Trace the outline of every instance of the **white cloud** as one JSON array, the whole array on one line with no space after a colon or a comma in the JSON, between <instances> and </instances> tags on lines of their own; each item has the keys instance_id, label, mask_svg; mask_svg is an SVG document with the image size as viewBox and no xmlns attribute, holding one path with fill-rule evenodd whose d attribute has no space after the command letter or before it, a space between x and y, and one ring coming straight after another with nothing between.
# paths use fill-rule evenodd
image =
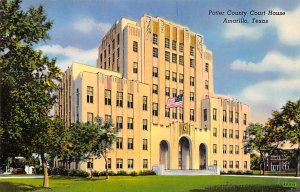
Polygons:
<instances>
[{"instance_id":1,"label":"white cloud","mask_svg":"<svg viewBox=\"0 0 300 192\"><path fill-rule=\"evenodd\" d=\"M63 47L60 45L56 44L54 45L46 45L38 47L37 49L40 49L45 54L51 55L55 57L57 57L57 66L61 68L64 72L73 62L77 62L94 66L96 66L96 62L97 58L98 48L94 48L87 50L80 49L72 46Z\"/></svg>"},{"instance_id":2,"label":"white cloud","mask_svg":"<svg viewBox=\"0 0 300 192\"><path fill-rule=\"evenodd\" d=\"M266 15L260 19L268 19L268 24L256 24L252 23L252 15L247 17L250 23L246 24L227 24L224 32L224 36L229 39L245 38L250 39L258 39L264 35L268 35L269 30L275 30L277 34L279 41L283 44L291 46L300 46L300 6L291 11L283 10L279 8L270 8L269 10L278 11L285 11L285 15L268 15L268 10L266 11ZM260 17L255 17L258 19Z\"/></svg>"},{"instance_id":3,"label":"white cloud","mask_svg":"<svg viewBox=\"0 0 300 192\"><path fill-rule=\"evenodd\" d=\"M110 28L111 26L112 25L108 23L104 23L102 22L98 23L91 18L82 18L78 20L77 19L74 23L73 21L72 27L76 30L83 33L89 33L95 31L95 30L101 33L101 34L105 34Z\"/></svg>"},{"instance_id":4,"label":"white cloud","mask_svg":"<svg viewBox=\"0 0 300 192\"><path fill-rule=\"evenodd\" d=\"M263 59L263 60L257 63L249 62L242 60L237 59L230 65L231 69L244 71L259 72L257 73L268 72L273 72L291 75L294 74L300 74L300 54L298 57L292 58L285 55L279 52L274 51L270 51L272 52L267 53Z\"/></svg>"}]
</instances>

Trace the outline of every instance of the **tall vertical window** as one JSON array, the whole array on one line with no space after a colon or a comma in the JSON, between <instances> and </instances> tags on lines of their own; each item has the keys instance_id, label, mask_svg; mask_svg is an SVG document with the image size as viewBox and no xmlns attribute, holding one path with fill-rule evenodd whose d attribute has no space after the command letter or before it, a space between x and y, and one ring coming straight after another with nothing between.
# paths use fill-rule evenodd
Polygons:
<instances>
[{"instance_id":1,"label":"tall vertical window","mask_svg":"<svg viewBox=\"0 0 300 192\"><path fill-rule=\"evenodd\" d=\"M111 115L105 115L105 122L112 122L111 117Z\"/></svg>"},{"instance_id":2,"label":"tall vertical window","mask_svg":"<svg viewBox=\"0 0 300 192\"><path fill-rule=\"evenodd\" d=\"M108 45L108 54L110 54L110 49L111 51L110 46L110 45Z\"/></svg>"},{"instance_id":3,"label":"tall vertical window","mask_svg":"<svg viewBox=\"0 0 300 192\"><path fill-rule=\"evenodd\" d=\"M205 89L209 89L209 84L208 80L205 80Z\"/></svg>"},{"instance_id":4,"label":"tall vertical window","mask_svg":"<svg viewBox=\"0 0 300 192\"><path fill-rule=\"evenodd\" d=\"M179 108L179 119L183 120L184 116L183 112L183 108Z\"/></svg>"},{"instance_id":5,"label":"tall vertical window","mask_svg":"<svg viewBox=\"0 0 300 192\"><path fill-rule=\"evenodd\" d=\"M133 42L133 52L138 52L138 42L134 41Z\"/></svg>"},{"instance_id":6,"label":"tall vertical window","mask_svg":"<svg viewBox=\"0 0 300 192\"><path fill-rule=\"evenodd\" d=\"M170 116L170 108L165 108L165 117L169 118Z\"/></svg>"},{"instance_id":7,"label":"tall vertical window","mask_svg":"<svg viewBox=\"0 0 300 192\"><path fill-rule=\"evenodd\" d=\"M213 120L217 120L217 109L215 108L213 108Z\"/></svg>"},{"instance_id":8,"label":"tall vertical window","mask_svg":"<svg viewBox=\"0 0 300 192\"><path fill-rule=\"evenodd\" d=\"M248 165L247 167L247 161L244 161L244 169L247 169Z\"/></svg>"},{"instance_id":9,"label":"tall vertical window","mask_svg":"<svg viewBox=\"0 0 300 192\"><path fill-rule=\"evenodd\" d=\"M133 62L133 73L138 73L138 63L137 62Z\"/></svg>"},{"instance_id":10,"label":"tall vertical window","mask_svg":"<svg viewBox=\"0 0 300 192\"><path fill-rule=\"evenodd\" d=\"M148 150L148 144L147 139L143 139L143 150Z\"/></svg>"},{"instance_id":11,"label":"tall vertical window","mask_svg":"<svg viewBox=\"0 0 300 192\"><path fill-rule=\"evenodd\" d=\"M195 84L195 77L191 76L190 77L190 86L194 86Z\"/></svg>"},{"instance_id":12,"label":"tall vertical window","mask_svg":"<svg viewBox=\"0 0 300 192\"><path fill-rule=\"evenodd\" d=\"M239 130L235 130L235 138L238 139L239 139Z\"/></svg>"},{"instance_id":13,"label":"tall vertical window","mask_svg":"<svg viewBox=\"0 0 300 192\"><path fill-rule=\"evenodd\" d=\"M116 140L116 148L118 149L122 149L123 147L123 138L121 137L117 137Z\"/></svg>"},{"instance_id":14,"label":"tall vertical window","mask_svg":"<svg viewBox=\"0 0 300 192\"><path fill-rule=\"evenodd\" d=\"M143 119L143 130L148 130L148 123L147 119Z\"/></svg>"},{"instance_id":15,"label":"tall vertical window","mask_svg":"<svg viewBox=\"0 0 300 192\"><path fill-rule=\"evenodd\" d=\"M146 111L147 111L147 96L143 96L143 110Z\"/></svg>"},{"instance_id":16,"label":"tall vertical window","mask_svg":"<svg viewBox=\"0 0 300 192\"><path fill-rule=\"evenodd\" d=\"M165 52L165 61L170 61L170 52L166 51Z\"/></svg>"},{"instance_id":17,"label":"tall vertical window","mask_svg":"<svg viewBox=\"0 0 300 192\"><path fill-rule=\"evenodd\" d=\"M127 102L128 106L127 104L128 108L133 108L133 94L128 94L128 104Z\"/></svg>"},{"instance_id":18,"label":"tall vertical window","mask_svg":"<svg viewBox=\"0 0 300 192\"><path fill-rule=\"evenodd\" d=\"M223 129L223 138L227 138L227 129Z\"/></svg>"},{"instance_id":19,"label":"tall vertical window","mask_svg":"<svg viewBox=\"0 0 300 192\"><path fill-rule=\"evenodd\" d=\"M128 149L134 149L134 147L133 138L128 138Z\"/></svg>"},{"instance_id":20,"label":"tall vertical window","mask_svg":"<svg viewBox=\"0 0 300 192\"><path fill-rule=\"evenodd\" d=\"M195 99L194 92L190 92L190 101L194 101Z\"/></svg>"},{"instance_id":21,"label":"tall vertical window","mask_svg":"<svg viewBox=\"0 0 300 192\"><path fill-rule=\"evenodd\" d=\"M174 88L172 90L172 96L175 97L177 96L177 90L178 89Z\"/></svg>"},{"instance_id":22,"label":"tall vertical window","mask_svg":"<svg viewBox=\"0 0 300 192\"><path fill-rule=\"evenodd\" d=\"M213 136L216 137L217 137L217 128L213 128Z\"/></svg>"},{"instance_id":23,"label":"tall vertical window","mask_svg":"<svg viewBox=\"0 0 300 192\"><path fill-rule=\"evenodd\" d=\"M153 57L156 57L157 59L158 55L158 48L153 48Z\"/></svg>"},{"instance_id":24,"label":"tall vertical window","mask_svg":"<svg viewBox=\"0 0 300 192\"><path fill-rule=\"evenodd\" d=\"M204 121L207 121L208 116L207 111L207 109L204 109L203 112Z\"/></svg>"},{"instance_id":25,"label":"tall vertical window","mask_svg":"<svg viewBox=\"0 0 300 192\"><path fill-rule=\"evenodd\" d=\"M184 83L184 75L183 74L179 74L179 83Z\"/></svg>"},{"instance_id":26,"label":"tall vertical window","mask_svg":"<svg viewBox=\"0 0 300 192\"><path fill-rule=\"evenodd\" d=\"M231 168L232 170L233 166L233 161L229 161L229 168Z\"/></svg>"},{"instance_id":27,"label":"tall vertical window","mask_svg":"<svg viewBox=\"0 0 300 192\"><path fill-rule=\"evenodd\" d=\"M165 95L169 97L170 95L170 88L169 87L165 87Z\"/></svg>"},{"instance_id":28,"label":"tall vertical window","mask_svg":"<svg viewBox=\"0 0 300 192\"><path fill-rule=\"evenodd\" d=\"M195 121L195 113L194 115L195 111L194 109L190 109L190 119L191 121Z\"/></svg>"},{"instance_id":29,"label":"tall vertical window","mask_svg":"<svg viewBox=\"0 0 300 192\"><path fill-rule=\"evenodd\" d=\"M229 122L231 122L232 124L233 120L233 111L229 111Z\"/></svg>"},{"instance_id":30,"label":"tall vertical window","mask_svg":"<svg viewBox=\"0 0 300 192\"><path fill-rule=\"evenodd\" d=\"M165 39L165 48L170 48L170 39L166 38Z\"/></svg>"},{"instance_id":31,"label":"tall vertical window","mask_svg":"<svg viewBox=\"0 0 300 192\"><path fill-rule=\"evenodd\" d=\"M247 123L247 114L243 114L243 124L246 125Z\"/></svg>"},{"instance_id":32,"label":"tall vertical window","mask_svg":"<svg viewBox=\"0 0 300 192\"><path fill-rule=\"evenodd\" d=\"M105 90L105 105L111 105L111 90Z\"/></svg>"},{"instance_id":33,"label":"tall vertical window","mask_svg":"<svg viewBox=\"0 0 300 192\"><path fill-rule=\"evenodd\" d=\"M153 85L152 93L154 94L158 94L158 85L154 84Z\"/></svg>"},{"instance_id":34,"label":"tall vertical window","mask_svg":"<svg viewBox=\"0 0 300 192\"><path fill-rule=\"evenodd\" d=\"M112 43L112 49L115 49L115 40L113 38Z\"/></svg>"},{"instance_id":35,"label":"tall vertical window","mask_svg":"<svg viewBox=\"0 0 300 192\"><path fill-rule=\"evenodd\" d=\"M134 167L134 160L132 159L128 159L128 169L133 169Z\"/></svg>"},{"instance_id":36,"label":"tall vertical window","mask_svg":"<svg viewBox=\"0 0 300 192\"><path fill-rule=\"evenodd\" d=\"M184 44L183 43L179 43L179 50L180 52L184 52Z\"/></svg>"},{"instance_id":37,"label":"tall vertical window","mask_svg":"<svg viewBox=\"0 0 300 192\"><path fill-rule=\"evenodd\" d=\"M227 161L225 160L223 160L223 168L226 169L227 167Z\"/></svg>"},{"instance_id":38,"label":"tall vertical window","mask_svg":"<svg viewBox=\"0 0 300 192\"><path fill-rule=\"evenodd\" d=\"M128 118L127 122L128 120L127 125L128 130L129 129L133 129L133 118L128 117Z\"/></svg>"},{"instance_id":39,"label":"tall vertical window","mask_svg":"<svg viewBox=\"0 0 300 192\"><path fill-rule=\"evenodd\" d=\"M226 154L227 152L227 146L225 145L223 145L223 154Z\"/></svg>"},{"instance_id":40,"label":"tall vertical window","mask_svg":"<svg viewBox=\"0 0 300 192\"><path fill-rule=\"evenodd\" d=\"M190 59L190 67L195 67L195 60L194 59Z\"/></svg>"},{"instance_id":41,"label":"tall vertical window","mask_svg":"<svg viewBox=\"0 0 300 192\"><path fill-rule=\"evenodd\" d=\"M217 152L217 144L213 144L213 153L216 154Z\"/></svg>"},{"instance_id":42,"label":"tall vertical window","mask_svg":"<svg viewBox=\"0 0 300 192\"><path fill-rule=\"evenodd\" d=\"M123 93L121 92L117 92L117 97L116 106L121 107L123 106Z\"/></svg>"},{"instance_id":43,"label":"tall vertical window","mask_svg":"<svg viewBox=\"0 0 300 192\"><path fill-rule=\"evenodd\" d=\"M229 138L233 138L233 130L231 129L229 129Z\"/></svg>"},{"instance_id":44,"label":"tall vertical window","mask_svg":"<svg viewBox=\"0 0 300 192\"><path fill-rule=\"evenodd\" d=\"M217 160L214 160L214 161L213 165L216 166L217 166Z\"/></svg>"},{"instance_id":45,"label":"tall vertical window","mask_svg":"<svg viewBox=\"0 0 300 192\"><path fill-rule=\"evenodd\" d=\"M209 70L209 64L207 62L205 65L205 71L208 72Z\"/></svg>"},{"instance_id":46,"label":"tall vertical window","mask_svg":"<svg viewBox=\"0 0 300 192\"><path fill-rule=\"evenodd\" d=\"M229 154L233 154L233 145L229 145Z\"/></svg>"},{"instance_id":47,"label":"tall vertical window","mask_svg":"<svg viewBox=\"0 0 300 192\"><path fill-rule=\"evenodd\" d=\"M109 158L108 157L107 162L105 166L105 168L110 169L111 169L111 158Z\"/></svg>"},{"instance_id":48,"label":"tall vertical window","mask_svg":"<svg viewBox=\"0 0 300 192\"><path fill-rule=\"evenodd\" d=\"M175 119L177 119L177 108L173 108L172 118Z\"/></svg>"},{"instance_id":49,"label":"tall vertical window","mask_svg":"<svg viewBox=\"0 0 300 192\"><path fill-rule=\"evenodd\" d=\"M93 87L89 86L87 86L87 103L93 103Z\"/></svg>"},{"instance_id":50,"label":"tall vertical window","mask_svg":"<svg viewBox=\"0 0 300 192\"><path fill-rule=\"evenodd\" d=\"M119 46L120 40L120 34L118 32L117 37L117 43Z\"/></svg>"},{"instance_id":51,"label":"tall vertical window","mask_svg":"<svg viewBox=\"0 0 300 192\"><path fill-rule=\"evenodd\" d=\"M158 35L157 34L153 34L153 44L157 45L158 43Z\"/></svg>"},{"instance_id":52,"label":"tall vertical window","mask_svg":"<svg viewBox=\"0 0 300 192\"><path fill-rule=\"evenodd\" d=\"M166 70L165 76L166 80L170 80L170 71L168 70Z\"/></svg>"},{"instance_id":53,"label":"tall vertical window","mask_svg":"<svg viewBox=\"0 0 300 192\"><path fill-rule=\"evenodd\" d=\"M177 54L173 53L172 54L172 61L173 63L177 63Z\"/></svg>"},{"instance_id":54,"label":"tall vertical window","mask_svg":"<svg viewBox=\"0 0 300 192\"><path fill-rule=\"evenodd\" d=\"M94 116L93 118L93 113L87 112L87 122L92 124L93 122Z\"/></svg>"},{"instance_id":55,"label":"tall vertical window","mask_svg":"<svg viewBox=\"0 0 300 192\"><path fill-rule=\"evenodd\" d=\"M120 54L119 47L117 50L117 56L119 59Z\"/></svg>"},{"instance_id":56,"label":"tall vertical window","mask_svg":"<svg viewBox=\"0 0 300 192\"><path fill-rule=\"evenodd\" d=\"M227 120L227 111L225 110L223 110L223 122L226 122Z\"/></svg>"},{"instance_id":57,"label":"tall vertical window","mask_svg":"<svg viewBox=\"0 0 300 192\"><path fill-rule=\"evenodd\" d=\"M179 56L179 63L180 65L184 65L184 56L180 55Z\"/></svg>"},{"instance_id":58,"label":"tall vertical window","mask_svg":"<svg viewBox=\"0 0 300 192\"><path fill-rule=\"evenodd\" d=\"M123 117L121 116L117 116L116 123L117 130L118 129L122 129L123 127Z\"/></svg>"},{"instance_id":59,"label":"tall vertical window","mask_svg":"<svg viewBox=\"0 0 300 192\"><path fill-rule=\"evenodd\" d=\"M172 72L172 81L177 82L177 73L176 72Z\"/></svg>"},{"instance_id":60,"label":"tall vertical window","mask_svg":"<svg viewBox=\"0 0 300 192\"><path fill-rule=\"evenodd\" d=\"M158 68L157 67L153 67L152 74L153 77L158 77Z\"/></svg>"},{"instance_id":61,"label":"tall vertical window","mask_svg":"<svg viewBox=\"0 0 300 192\"><path fill-rule=\"evenodd\" d=\"M190 46L190 55L193 56L194 56L195 50L196 49L192 46Z\"/></svg>"},{"instance_id":62,"label":"tall vertical window","mask_svg":"<svg viewBox=\"0 0 300 192\"><path fill-rule=\"evenodd\" d=\"M116 168L119 169L123 169L123 159L119 158L117 158L116 161Z\"/></svg>"},{"instance_id":63,"label":"tall vertical window","mask_svg":"<svg viewBox=\"0 0 300 192\"><path fill-rule=\"evenodd\" d=\"M173 40L172 41L172 49L176 51L177 47L177 41Z\"/></svg>"},{"instance_id":64,"label":"tall vertical window","mask_svg":"<svg viewBox=\"0 0 300 192\"><path fill-rule=\"evenodd\" d=\"M143 169L147 169L148 167L148 159L143 159Z\"/></svg>"},{"instance_id":65,"label":"tall vertical window","mask_svg":"<svg viewBox=\"0 0 300 192\"><path fill-rule=\"evenodd\" d=\"M237 112L235 112L235 123L239 123L239 113Z\"/></svg>"},{"instance_id":66,"label":"tall vertical window","mask_svg":"<svg viewBox=\"0 0 300 192\"><path fill-rule=\"evenodd\" d=\"M158 103L153 103L152 106L152 115L154 116L158 116Z\"/></svg>"},{"instance_id":67,"label":"tall vertical window","mask_svg":"<svg viewBox=\"0 0 300 192\"><path fill-rule=\"evenodd\" d=\"M239 145L235 145L235 154L239 154Z\"/></svg>"}]
</instances>

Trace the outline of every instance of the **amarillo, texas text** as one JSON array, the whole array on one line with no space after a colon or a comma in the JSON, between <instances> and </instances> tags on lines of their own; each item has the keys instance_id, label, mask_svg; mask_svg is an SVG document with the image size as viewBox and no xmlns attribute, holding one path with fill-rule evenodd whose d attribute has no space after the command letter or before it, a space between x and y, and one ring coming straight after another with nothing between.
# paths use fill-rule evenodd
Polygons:
<instances>
[{"instance_id":1,"label":"amarillo, texas text","mask_svg":"<svg viewBox=\"0 0 300 192\"><path fill-rule=\"evenodd\" d=\"M208 13L208 15L217 16L225 16L222 21L224 22L222 23L269 23L269 21L267 17L264 16L282 16L286 15L286 12L284 11L274 11L276 10L260 11L252 10L248 11L230 10L225 11L215 10L209 10Z\"/></svg>"}]
</instances>

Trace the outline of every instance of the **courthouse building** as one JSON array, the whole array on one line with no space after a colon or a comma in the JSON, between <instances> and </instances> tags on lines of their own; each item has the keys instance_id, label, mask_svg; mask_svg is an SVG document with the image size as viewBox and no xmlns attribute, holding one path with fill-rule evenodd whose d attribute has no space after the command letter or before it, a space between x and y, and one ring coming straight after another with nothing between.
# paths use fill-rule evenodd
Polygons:
<instances>
[{"instance_id":1,"label":"courthouse building","mask_svg":"<svg viewBox=\"0 0 300 192\"><path fill-rule=\"evenodd\" d=\"M66 119L68 125L75 122L95 122L95 117L99 116L103 119L112 121L119 130L116 141L108 157L108 168L113 171L123 170L129 172L150 169L158 165L163 165L164 169L207 169L212 166L219 166L221 170L250 170L250 154L244 154L243 143L244 132L250 120L250 111L249 106L231 98L214 93L213 62L213 53L203 44L203 36L193 32L189 28L160 17L145 15L138 21L122 18L114 24L104 37L100 43L98 51L97 67L75 63L64 73L59 94L59 106L56 110L56 114ZM167 108L168 98L174 98L183 93L183 107ZM104 159L93 158L94 170L101 171L105 169ZM87 169L87 163L83 161L79 167L83 170Z\"/></svg>"}]
</instances>

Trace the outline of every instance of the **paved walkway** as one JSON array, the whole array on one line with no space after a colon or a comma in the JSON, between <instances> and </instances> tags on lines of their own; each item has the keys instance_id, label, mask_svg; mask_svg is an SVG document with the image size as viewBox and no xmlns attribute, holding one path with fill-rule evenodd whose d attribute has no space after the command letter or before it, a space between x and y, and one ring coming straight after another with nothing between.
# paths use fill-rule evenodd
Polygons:
<instances>
[{"instance_id":1,"label":"paved walkway","mask_svg":"<svg viewBox=\"0 0 300 192\"><path fill-rule=\"evenodd\" d=\"M240 177L254 177L261 178L259 177L266 178L272 178L287 179L300 179L300 177L286 176L275 176L259 175L220 175L223 176Z\"/></svg>"},{"instance_id":2,"label":"paved walkway","mask_svg":"<svg viewBox=\"0 0 300 192\"><path fill-rule=\"evenodd\" d=\"M43 178L43 175L31 175L27 176L21 175L23 176L0 176L0 179L24 179L28 178L33 179L38 179Z\"/></svg>"}]
</instances>

